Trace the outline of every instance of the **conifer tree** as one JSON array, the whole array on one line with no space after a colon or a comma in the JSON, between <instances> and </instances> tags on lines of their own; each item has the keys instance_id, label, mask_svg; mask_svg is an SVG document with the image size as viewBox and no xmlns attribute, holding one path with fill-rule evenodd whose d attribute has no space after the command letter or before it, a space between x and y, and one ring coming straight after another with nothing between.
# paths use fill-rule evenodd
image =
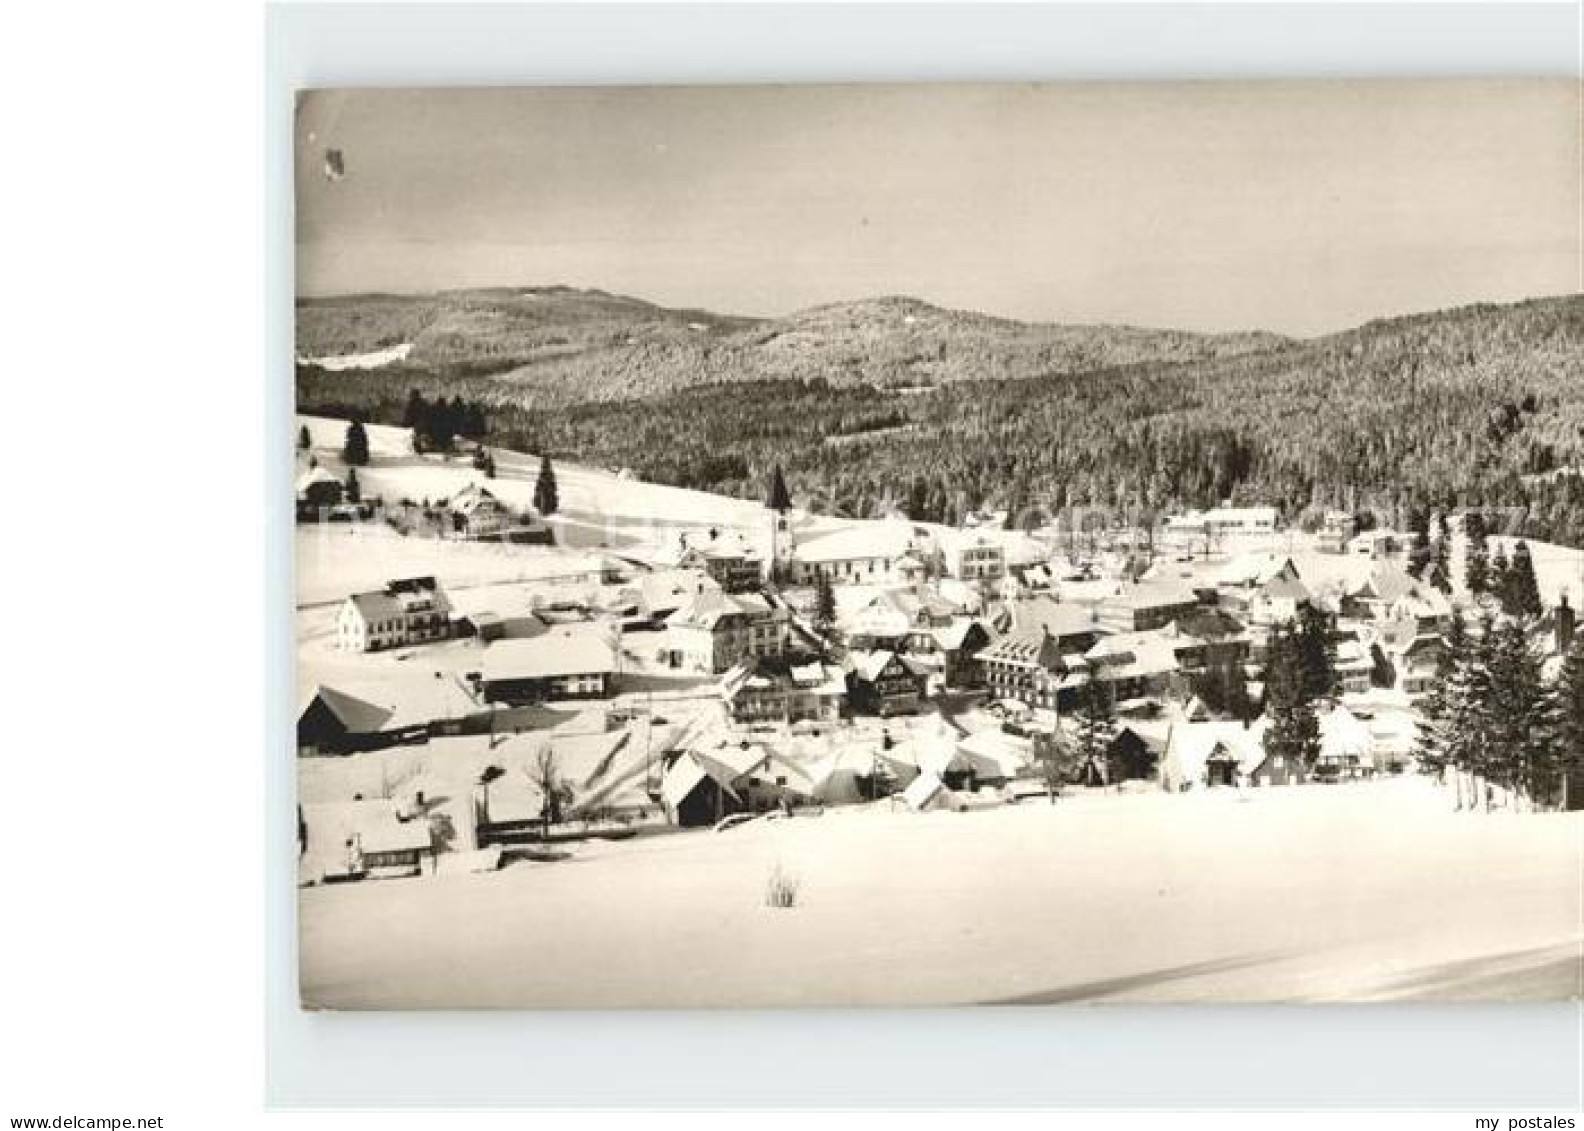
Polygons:
<instances>
[{"instance_id":1,"label":"conifer tree","mask_svg":"<svg viewBox=\"0 0 1584 1131\"><path fill-rule=\"evenodd\" d=\"M1580 634L1572 641L1557 682L1555 706L1557 726L1556 764L1556 801L1563 808L1579 808L1583 800L1578 792L1584 789L1584 634Z\"/></svg>"},{"instance_id":2,"label":"conifer tree","mask_svg":"<svg viewBox=\"0 0 1584 1131\"><path fill-rule=\"evenodd\" d=\"M1297 641L1304 675L1303 692L1307 701L1335 697L1340 682L1336 673L1336 646L1332 636L1330 618L1325 612L1307 601L1299 610Z\"/></svg>"},{"instance_id":3,"label":"conifer tree","mask_svg":"<svg viewBox=\"0 0 1584 1131\"><path fill-rule=\"evenodd\" d=\"M1505 612L1508 598L1508 583L1509 561L1503 548L1499 544L1494 554L1490 556L1484 591L1496 598L1499 605Z\"/></svg>"},{"instance_id":4,"label":"conifer tree","mask_svg":"<svg viewBox=\"0 0 1584 1131\"><path fill-rule=\"evenodd\" d=\"M827 573L822 569L815 574L815 603L813 619L814 626L821 635L828 637L834 629L836 622L836 607L833 585Z\"/></svg>"},{"instance_id":5,"label":"conifer tree","mask_svg":"<svg viewBox=\"0 0 1584 1131\"><path fill-rule=\"evenodd\" d=\"M1306 677L1301 645L1291 621L1274 626L1270 634L1265 693L1265 709L1270 721L1262 740L1266 753L1307 770L1313 766L1320 752L1319 725L1311 700L1305 694Z\"/></svg>"},{"instance_id":6,"label":"conifer tree","mask_svg":"<svg viewBox=\"0 0 1584 1131\"><path fill-rule=\"evenodd\" d=\"M1452 735L1449 728L1458 707L1457 696L1461 674L1460 667L1466 656L1468 640L1465 624L1461 612L1455 609L1438 661L1435 676L1427 693L1420 702L1414 753L1424 770L1443 775L1449 760Z\"/></svg>"},{"instance_id":7,"label":"conifer tree","mask_svg":"<svg viewBox=\"0 0 1584 1131\"><path fill-rule=\"evenodd\" d=\"M356 503L361 502L361 489L355 467L348 469L345 487L346 497L349 502Z\"/></svg>"},{"instance_id":8,"label":"conifer tree","mask_svg":"<svg viewBox=\"0 0 1584 1131\"><path fill-rule=\"evenodd\" d=\"M1427 578L1429 583L1444 594L1450 595L1452 591L1451 573L1449 559L1448 540L1443 537L1436 540Z\"/></svg>"},{"instance_id":9,"label":"conifer tree","mask_svg":"<svg viewBox=\"0 0 1584 1131\"><path fill-rule=\"evenodd\" d=\"M307 451L311 449L312 444L311 435L306 425L303 425L300 429L297 442L297 446L300 451Z\"/></svg>"},{"instance_id":10,"label":"conifer tree","mask_svg":"<svg viewBox=\"0 0 1584 1131\"><path fill-rule=\"evenodd\" d=\"M368 439L364 424L359 419L353 419L346 430L342 454L344 462L352 467L368 465L370 456Z\"/></svg>"},{"instance_id":11,"label":"conifer tree","mask_svg":"<svg viewBox=\"0 0 1584 1131\"><path fill-rule=\"evenodd\" d=\"M1464 584L1471 594L1478 595L1486 592L1489 567L1487 555L1486 530L1483 517L1478 511L1469 511L1464 520L1466 544Z\"/></svg>"},{"instance_id":12,"label":"conifer tree","mask_svg":"<svg viewBox=\"0 0 1584 1131\"><path fill-rule=\"evenodd\" d=\"M1509 615L1522 618L1538 617L1543 611L1531 554L1526 542L1520 540L1516 545L1506 574L1502 595L1504 609Z\"/></svg>"},{"instance_id":13,"label":"conifer tree","mask_svg":"<svg viewBox=\"0 0 1584 1131\"><path fill-rule=\"evenodd\" d=\"M558 488L555 473L548 455L542 456L534 493L534 506L542 515L550 515L556 513L559 507Z\"/></svg>"},{"instance_id":14,"label":"conifer tree","mask_svg":"<svg viewBox=\"0 0 1584 1131\"><path fill-rule=\"evenodd\" d=\"M1080 763L1086 766L1105 765L1110 744L1115 737L1115 710L1112 690L1109 685L1091 677L1084 685L1077 721L1076 745Z\"/></svg>"}]
</instances>

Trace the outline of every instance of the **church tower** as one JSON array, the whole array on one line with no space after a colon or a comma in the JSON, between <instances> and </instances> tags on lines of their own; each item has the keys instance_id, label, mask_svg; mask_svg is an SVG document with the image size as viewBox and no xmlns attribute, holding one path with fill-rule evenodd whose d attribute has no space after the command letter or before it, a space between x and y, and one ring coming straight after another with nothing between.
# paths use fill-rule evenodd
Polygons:
<instances>
[{"instance_id":1,"label":"church tower","mask_svg":"<svg viewBox=\"0 0 1584 1131\"><path fill-rule=\"evenodd\" d=\"M778 464L774 469L765 505L770 528L770 555L768 565L772 579L784 578L789 575L795 552L795 537L792 522L792 501L784 480L781 468Z\"/></svg>"}]
</instances>

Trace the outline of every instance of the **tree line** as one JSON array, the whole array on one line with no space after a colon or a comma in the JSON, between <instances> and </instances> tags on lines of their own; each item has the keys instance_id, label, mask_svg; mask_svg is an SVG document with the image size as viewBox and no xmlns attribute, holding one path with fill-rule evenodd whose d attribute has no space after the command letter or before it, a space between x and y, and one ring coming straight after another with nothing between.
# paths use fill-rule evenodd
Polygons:
<instances>
[{"instance_id":1,"label":"tree line","mask_svg":"<svg viewBox=\"0 0 1584 1131\"><path fill-rule=\"evenodd\" d=\"M1415 751L1424 767L1453 782L1459 809L1491 809L1498 788L1542 807L1577 805L1577 797L1568 797L1584 783L1584 638L1574 637L1558 673L1549 679L1532 636L1533 620L1499 613L1487 605L1472 628L1460 613L1454 613L1431 689L1422 702Z\"/></svg>"}]
</instances>

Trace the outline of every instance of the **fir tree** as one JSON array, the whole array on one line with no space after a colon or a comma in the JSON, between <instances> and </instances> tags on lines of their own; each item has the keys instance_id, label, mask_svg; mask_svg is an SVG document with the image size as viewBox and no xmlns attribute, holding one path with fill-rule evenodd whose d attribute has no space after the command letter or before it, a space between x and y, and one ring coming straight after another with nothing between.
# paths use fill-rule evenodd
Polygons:
<instances>
[{"instance_id":1,"label":"fir tree","mask_svg":"<svg viewBox=\"0 0 1584 1131\"><path fill-rule=\"evenodd\" d=\"M821 636L829 637L836 624L836 606L833 585L827 573L823 569L816 573L815 582L815 604L813 616L814 627Z\"/></svg>"},{"instance_id":2,"label":"fir tree","mask_svg":"<svg viewBox=\"0 0 1584 1131\"><path fill-rule=\"evenodd\" d=\"M1339 682L1336 672L1336 645L1332 635L1330 619L1326 613L1311 603L1301 605L1296 639L1303 670L1303 693L1307 701L1332 698L1338 690Z\"/></svg>"},{"instance_id":3,"label":"fir tree","mask_svg":"<svg viewBox=\"0 0 1584 1131\"><path fill-rule=\"evenodd\" d=\"M310 451L312 444L311 434L305 424L300 429L297 441L297 446L300 451Z\"/></svg>"},{"instance_id":4,"label":"fir tree","mask_svg":"<svg viewBox=\"0 0 1584 1131\"><path fill-rule=\"evenodd\" d=\"M1490 556L1484 592L1495 597L1505 612L1508 598L1508 583L1509 561L1503 548L1499 544L1494 554Z\"/></svg>"},{"instance_id":5,"label":"fir tree","mask_svg":"<svg viewBox=\"0 0 1584 1131\"><path fill-rule=\"evenodd\" d=\"M1466 628L1461 613L1454 608L1451 623L1443 643L1434 678L1428 691L1418 704L1419 716L1414 753L1423 769L1441 775L1448 763L1450 719L1455 712L1461 665L1466 655L1468 644Z\"/></svg>"},{"instance_id":6,"label":"fir tree","mask_svg":"<svg viewBox=\"0 0 1584 1131\"><path fill-rule=\"evenodd\" d=\"M1106 765L1108 752L1115 735L1115 711L1112 690L1109 685L1091 677L1084 685L1077 720L1076 742L1078 759L1082 767Z\"/></svg>"},{"instance_id":7,"label":"fir tree","mask_svg":"<svg viewBox=\"0 0 1584 1131\"><path fill-rule=\"evenodd\" d=\"M349 502L356 503L361 502L361 489L355 467L348 469L345 485L346 498Z\"/></svg>"},{"instance_id":8,"label":"fir tree","mask_svg":"<svg viewBox=\"0 0 1584 1131\"><path fill-rule=\"evenodd\" d=\"M413 388L410 392L401 422L402 426L409 428L419 428L427 420L429 407L422 394L417 388Z\"/></svg>"},{"instance_id":9,"label":"fir tree","mask_svg":"<svg viewBox=\"0 0 1584 1131\"><path fill-rule=\"evenodd\" d=\"M1532 648L1523 624L1511 619L1497 626L1488 652L1489 671L1485 686L1488 697L1484 705L1486 750L1483 771L1486 779L1532 800L1548 794L1555 770L1553 699L1542 678L1540 658Z\"/></svg>"},{"instance_id":10,"label":"fir tree","mask_svg":"<svg viewBox=\"0 0 1584 1131\"><path fill-rule=\"evenodd\" d=\"M534 506L542 515L550 515L556 513L559 507L558 489L555 473L548 455L542 456L534 493Z\"/></svg>"},{"instance_id":11,"label":"fir tree","mask_svg":"<svg viewBox=\"0 0 1584 1131\"><path fill-rule=\"evenodd\" d=\"M346 431L342 453L343 461L351 467L368 465L370 456L368 439L364 425L360 420L353 419Z\"/></svg>"},{"instance_id":12,"label":"fir tree","mask_svg":"<svg viewBox=\"0 0 1584 1131\"><path fill-rule=\"evenodd\" d=\"M1466 542L1465 565L1465 586L1471 594L1478 595L1484 593L1487 587L1489 565L1487 557L1486 531L1483 517L1478 511L1470 511L1465 517L1465 536Z\"/></svg>"},{"instance_id":13,"label":"fir tree","mask_svg":"<svg viewBox=\"0 0 1584 1131\"><path fill-rule=\"evenodd\" d=\"M1452 587L1448 545L1448 540L1443 537L1436 540L1428 575L1429 583L1444 594L1451 595Z\"/></svg>"},{"instance_id":14,"label":"fir tree","mask_svg":"<svg viewBox=\"0 0 1584 1131\"><path fill-rule=\"evenodd\" d=\"M1578 808L1580 804L1579 790L1584 790L1584 634L1579 634L1571 644L1558 679L1555 703L1557 726L1556 769L1556 789L1557 803L1564 808Z\"/></svg>"},{"instance_id":15,"label":"fir tree","mask_svg":"<svg viewBox=\"0 0 1584 1131\"><path fill-rule=\"evenodd\" d=\"M1521 540L1515 546L1514 553L1507 571L1502 592L1503 608L1509 615L1522 618L1538 617L1543 611L1531 554L1526 542Z\"/></svg>"},{"instance_id":16,"label":"fir tree","mask_svg":"<svg viewBox=\"0 0 1584 1131\"><path fill-rule=\"evenodd\" d=\"M1289 764L1311 769L1320 753L1319 723L1311 701L1305 694L1306 675L1301 643L1290 621L1273 627L1270 636L1266 676L1265 709L1270 721L1263 738L1263 748L1269 756L1282 758Z\"/></svg>"}]
</instances>

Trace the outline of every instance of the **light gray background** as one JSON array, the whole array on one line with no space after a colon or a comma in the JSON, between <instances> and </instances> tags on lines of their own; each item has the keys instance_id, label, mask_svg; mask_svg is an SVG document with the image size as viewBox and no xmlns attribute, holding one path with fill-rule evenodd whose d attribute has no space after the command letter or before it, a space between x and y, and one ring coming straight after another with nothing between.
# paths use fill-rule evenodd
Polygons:
<instances>
[{"instance_id":1,"label":"light gray background","mask_svg":"<svg viewBox=\"0 0 1584 1131\"><path fill-rule=\"evenodd\" d=\"M1280 1107L1577 1109L1584 1100L1584 1007L1073 1007L933 1010L674 1013L308 1014L296 1008L293 816L291 523L286 496L291 473L292 91L306 87L452 85L1419 76L1580 75L1580 7L1563 4L1380 5L740 6L271 5L266 14L267 434L268 660L266 762L266 1100L273 1107L863 1106Z\"/></svg>"}]
</instances>

